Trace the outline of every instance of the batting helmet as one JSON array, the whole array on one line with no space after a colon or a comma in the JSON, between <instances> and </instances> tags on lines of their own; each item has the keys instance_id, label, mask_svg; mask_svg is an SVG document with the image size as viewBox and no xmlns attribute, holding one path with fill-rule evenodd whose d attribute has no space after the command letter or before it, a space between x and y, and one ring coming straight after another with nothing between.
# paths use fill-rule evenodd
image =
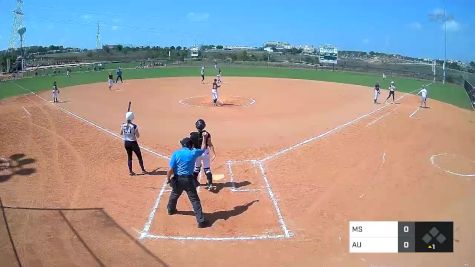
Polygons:
<instances>
[{"instance_id":1,"label":"batting helmet","mask_svg":"<svg viewBox=\"0 0 475 267\"><path fill-rule=\"evenodd\" d=\"M127 121L132 121L134 118L134 113L132 112L127 112L125 116Z\"/></svg>"},{"instance_id":2,"label":"batting helmet","mask_svg":"<svg viewBox=\"0 0 475 267\"><path fill-rule=\"evenodd\" d=\"M195 125L198 130L202 131L206 126L206 124L204 120L202 119L200 119L196 121Z\"/></svg>"}]
</instances>

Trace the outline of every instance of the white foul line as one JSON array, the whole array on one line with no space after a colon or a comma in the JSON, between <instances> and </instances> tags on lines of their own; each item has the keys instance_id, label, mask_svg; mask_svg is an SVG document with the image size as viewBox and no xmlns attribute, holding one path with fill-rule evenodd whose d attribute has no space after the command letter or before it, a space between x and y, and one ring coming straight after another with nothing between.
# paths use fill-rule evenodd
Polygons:
<instances>
[{"instance_id":1,"label":"white foul line","mask_svg":"<svg viewBox=\"0 0 475 267\"><path fill-rule=\"evenodd\" d=\"M409 117L412 118L420 109L420 107L418 107L415 111L410 114Z\"/></svg>"},{"instance_id":2,"label":"white foul line","mask_svg":"<svg viewBox=\"0 0 475 267\"><path fill-rule=\"evenodd\" d=\"M68 114L76 118L109 134L117 138L122 140L121 136L105 128L74 113L58 105L52 104L53 105L63 112ZM149 148L144 146L140 146L140 148L154 155L164 159L169 159L169 157L156 152ZM30 92L39 98L48 103L51 103L47 100L34 92L16 83L14 83L14 84L23 89Z\"/></svg>"},{"instance_id":3,"label":"white foul line","mask_svg":"<svg viewBox=\"0 0 475 267\"><path fill-rule=\"evenodd\" d=\"M260 160L260 161L264 162L275 158L290 151L294 150L299 147L311 142L321 139L326 136L336 132L358 122L363 119L385 108L391 104L385 104L385 105L377 109L365 114L350 121L340 125L328 131L316 136L312 137L301 142L279 151ZM395 100L398 101L408 95L416 91L417 89L405 94L397 99Z\"/></svg>"},{"instance_id":4,"label":"white foul line","mask_svg":"<svg viewBox=\"0 0 475 267\"><path fill-rule=\"evenodd\" d=\"M31 113L23 106L22 105L23 110L29 115L27 116L31 116Z\"/></svg>"}]
</instances>

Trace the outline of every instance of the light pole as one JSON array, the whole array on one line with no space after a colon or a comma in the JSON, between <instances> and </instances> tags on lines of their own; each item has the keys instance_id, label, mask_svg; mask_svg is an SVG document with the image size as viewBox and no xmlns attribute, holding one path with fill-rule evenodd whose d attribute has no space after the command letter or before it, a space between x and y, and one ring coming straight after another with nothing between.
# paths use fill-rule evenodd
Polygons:
<instances>
[{"instance_id":1,"label":"light pole","mask_svg":"<svg viewBox=\"0 0 475 267\"><path fill-rule=\"evenodd\" d=\"M444 4L444 41L444 54L443 71L443 84L445 84L446 78L446 71L447 49L447 17L446 13L445 2Z\"/></svg>"}]
</instances>

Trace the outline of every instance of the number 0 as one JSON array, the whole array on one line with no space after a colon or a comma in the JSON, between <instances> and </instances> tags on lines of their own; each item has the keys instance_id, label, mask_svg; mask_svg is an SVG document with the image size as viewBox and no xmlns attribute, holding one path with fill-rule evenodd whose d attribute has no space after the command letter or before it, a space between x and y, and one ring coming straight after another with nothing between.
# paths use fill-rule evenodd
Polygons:
<instances>
[{"instance_id":1,"label":"number 0","mask_svg":"<svg viewBox=\"0 0 475 267\"><path fill-rule=\"evenodd\" d=\"M407 233L409 232L409 227L408 226L404 226L404 232Z\"/></svg>"}]
</instances>

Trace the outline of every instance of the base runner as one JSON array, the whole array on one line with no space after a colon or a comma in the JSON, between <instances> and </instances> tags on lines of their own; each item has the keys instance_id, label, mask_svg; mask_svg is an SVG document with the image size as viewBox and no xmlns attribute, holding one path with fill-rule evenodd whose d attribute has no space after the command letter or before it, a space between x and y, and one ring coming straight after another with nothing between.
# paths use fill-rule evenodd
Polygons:
<instances>
[{"instance_id":1,"label":"base runner","mask_svg":"<svg viewBox=\"0 0 475 267\"><path fill-rule=\"evenodd\" d=\"M378 102L377 101L380 94L380 87L379 83L376 83L374 89L374 104L378 104Z\"/></svg>"},{"instance_id":2,"label":"base runner","mask_svg":"<svg viewBox=\"0 0 475 267\"><path fill-rule=\"evenodd\" d=\"M418 93L421 97L420 107L423 107L422 104L424 104L424 109L425 108L428 106L426 104L428 92L426 88L425 87L424 85L421 90Z\"/></svg>"}]
</instances>

